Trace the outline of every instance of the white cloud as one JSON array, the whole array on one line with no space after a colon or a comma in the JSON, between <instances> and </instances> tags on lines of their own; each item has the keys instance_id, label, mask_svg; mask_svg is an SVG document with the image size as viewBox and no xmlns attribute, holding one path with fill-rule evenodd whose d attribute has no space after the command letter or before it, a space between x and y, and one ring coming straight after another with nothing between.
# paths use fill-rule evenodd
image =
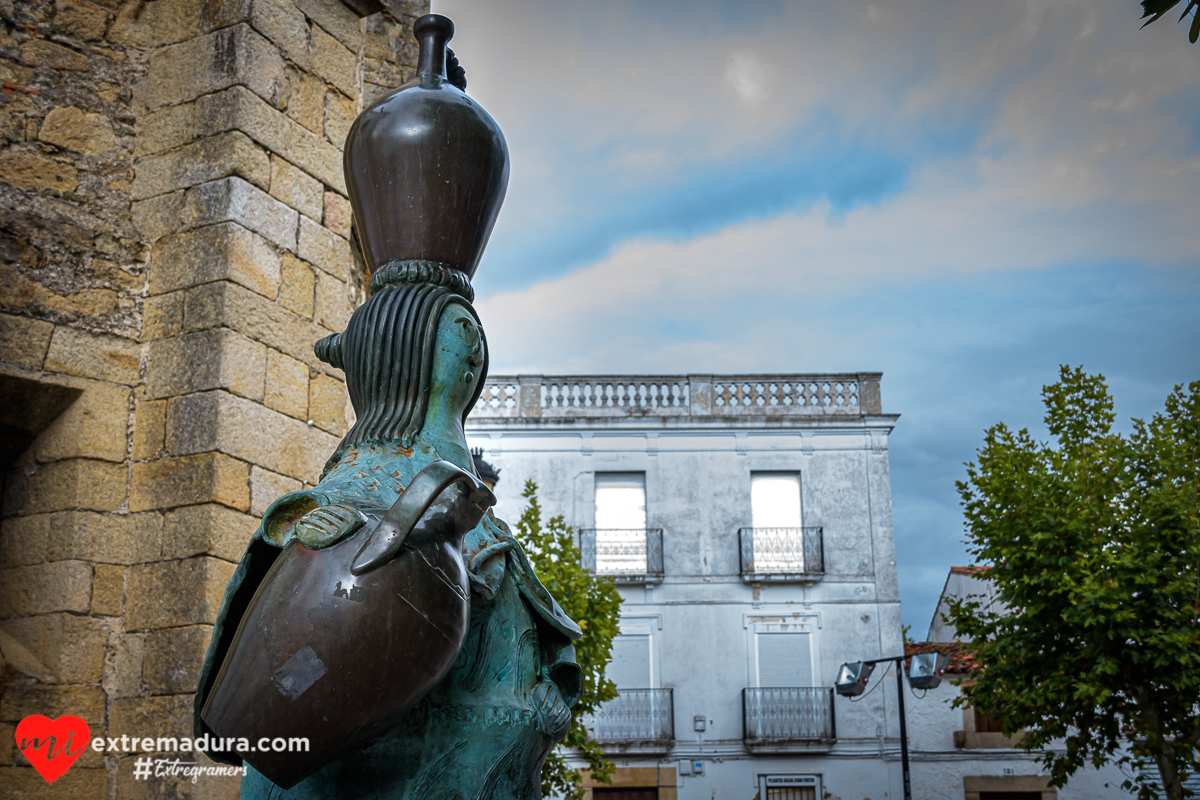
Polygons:
<instances>
[{"instance_id":1,"label":"white cloud","mask_svg":"<svg viewBox=\"0 0 1200 800\"><path fill-rule=\"evenodd\" d=\"M749 108L755 108L769 99L775 76L767 63L755 52L743 50L736 50L729 55L724 73L721 80L723 86L731 90L743 105Z\"/></svg>"},{"instance_id":2,"label":"white cloud","mask_svg":"<svg viewBox=\"0 0 1200 800\"><path fill-rule=\"evenodd\" d=\"M676 370L680 362L690 369L742 370L764 336L793 341L803 339L813 352L853 354L864 342L830 326L813 332L811 319L777 314L780 304L808 305L814 296L840 301L847 296L905 286L915 280L1008 270L1034 270L1069 264L1153 261L1195 268L1200 261L1200 234L1185 207L1164 220L1142 210L1063 201L1051 188L1057 183L1069 186L1087 178L1069 163L1048 161L1039 179L1044 188L1032 197L1020 193L1035 177L991 170L987 162L972 176L969 162L953 161L920 174L909 192L884 204L856 209L837 218L825 202L807 210L729 226L713 233L683 241L646 238L625 241L604 259L571 273L480 299L479 306L498 360L541 371ZM864 336L878 335L881 323L860 329ZM664 328L688 331L683 339L663 334Z\"/></svg>"},{"instance_id":3,"label":"white cloud","mask_svg":"<svg viewBox=\"0 0 1200 800\"><path fill-rule=\"evenodd\" d=\"M1200 80L1200 65L1184 31L1161 24L1140 32L1126 2L1079 0L934 5L921 3L749 6L733 20L722 16L727 7L697 5L687 16L643 4L486 3L473 0L437 0L434 8L457 19L459 47L475 94L505 128L514 159L510 200L499 224L533 241L565 226L586 232L596 195L618 203L702 174L737 154L775 151L818 115L835 120L847 136L911 162L913 172L899 196L831 217L827 204L736 224L685 241L607 233L612 250L601 260L564 275L562 265L547 263L533 285L480 300L496 354L532 369L625 369L630 357L658 365L682 358L710 368L733 368L755 335L795 336L807 320L745 318L732 331L725 311L735 302L744 315L756 305L937 276L1122 260L1193 265L1200 256L1200 232L1191 218L1200 196L1200 159L1194 153L1194 88ZM847 353L843 338L829 337L827 347Z\"/></svg>"},{"instance_id":4,"label":"white cloud","mask_svg":"<svg viewBox=\"0 0 1200 800\"><path fill-rule=\"evenodd\" d=\"M633 2L594 4L437 0L435 10L455 17L459 31L454 42L468 70L472 92L504 127L513 156L513 182L500 226L533 240L550 226L586 229L597 193L616 201L729 166L753 153L788 153L783 145L815 119L832 120L847 138L918 164L944 159L937 147L966 148L971 172L990 178L994 194L1010 198L1013 206L1085 207L1109 197L1115 205L1147 204L1168 217L1196 204L1194 87L1200 82L1200 64L1182 29L1161 23L1140 32L1126 0L933 4L924 3L749 6L734 19L723 16L728 7L696 5L688 14ZM991 218L992 226L1025 225L1024 217ZM1150 241L1151 257L1174 258Z\"/></svg>"}]
</instances>

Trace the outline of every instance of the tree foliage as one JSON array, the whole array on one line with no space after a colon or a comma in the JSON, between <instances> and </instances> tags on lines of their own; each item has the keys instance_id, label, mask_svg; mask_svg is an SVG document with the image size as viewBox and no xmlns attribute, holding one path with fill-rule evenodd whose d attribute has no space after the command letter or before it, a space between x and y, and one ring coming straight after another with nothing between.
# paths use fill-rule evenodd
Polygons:
<instances>
[{"instance_id":1,"label":"tree foliage","mask_svg":"<svg viewBox=\"0 0 1200 800\"><path fill-rule=\"evenodd\" d=\"M572 725L562 744L576 750L588 766L594 779L608 783L614 767L603 755L596 743L590 740L581 719L596 711L601 703L617 696L615 685L604 677L604 670L610 659L612 642L618 631L620 597L611 579L592 577L581 565L581 554L572 531L560 515L553 517L543 527L536 483L527 480L522 495L528 503L516 525L518 535L525 547L540 579L566 612L582 629L583 637L575 643L576 659L582 669L582 697L574 709ZM578 771L570 767L560 749L555 749L547 759L542 776L542 792L548 796L552 792L569 800L580 800L584 795L582 781Z\"/></svg>"},{"instance_id":2,"label":"tree foliage","mask_svg":"<svg viewBox=\"0 0 1200 800\"><path fill-rule=\"evenodd\" d=\"M1143 28L1159 19L1184 0L1140 0L1143 11L1142 19L1150 18L1141 27ZM1178 21L1182 22L1191 12L1193 17L1189 32L1189 39L1194 45L1200 37L1200 0L1187 0L1183 11Z\"/></svg>"},{"instance_id":3,"label":"tree foliage","mask_svg":"<svg viewBox=\"0 0 1200 800\"><path fill-rule=\"evenodd\" d=\"M988 430L976 463L967 464L968 481L957 483L965 513L969 548L980 564L988 562L1001 607L985 607L978 598L951 603L950 619L961 635L973 637L983 669L976 683L964 687L962 700L1001 720L1006 734L1028 731L1020 747L1034 751L1064 740L1042 757L1057 787L1084 765L1116 762L1133 775L1123 788L1138 789L1141 800L1156 797L1149 776L1158 773L1168 800L1186 797L1180 783L1196 770L1200 727L1200 381L1177 387L1150 421L1135 420L1129 437L1112 432L1113 403L1103 378L1063 366L1058 383L1043 388L1045 422L1057 446L1034 441L1026 429L1015 433L1001 423Z\"/></svg>"}]
</instances>

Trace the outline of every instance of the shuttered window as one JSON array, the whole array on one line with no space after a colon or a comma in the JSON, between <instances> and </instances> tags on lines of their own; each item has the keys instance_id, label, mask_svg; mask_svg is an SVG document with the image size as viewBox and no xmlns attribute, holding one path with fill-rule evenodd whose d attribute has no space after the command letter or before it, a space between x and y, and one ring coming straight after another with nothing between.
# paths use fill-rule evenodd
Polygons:
<instances>
[{"instance_id":1,"label":"shuttered window","mask_svg":"<svg viewBox=\"0 0 1200 800\"><path fill-rule=\"evenodd\" d=\"M758 655L758 686L763 687L813 687L811 640L809 633L761 633L756 635Z\"/></svg>"},{"instance_id":2,"label":"shuttered window","mask_svg":"<svg viewBox=\"0 0 1200 800\"><path fill-rule=\"evenodd\" d=\"M619 689L653 688L651 672L651 637L647 634L620 634L613 639L612 658L606 670L607 677L614 682Z\"/></svg>"}]
</instances>

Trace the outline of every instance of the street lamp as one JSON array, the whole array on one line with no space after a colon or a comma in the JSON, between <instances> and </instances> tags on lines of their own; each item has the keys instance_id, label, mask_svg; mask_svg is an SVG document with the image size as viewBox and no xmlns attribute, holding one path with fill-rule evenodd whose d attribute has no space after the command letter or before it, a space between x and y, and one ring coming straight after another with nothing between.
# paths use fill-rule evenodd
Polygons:
<instances>
[{"instance_id":1,"label":"street lamp","mask_svg":"<svg viewBox=\"0 0 1200 800\"><path fill-rule=\"evenodd\" d=\"M844 663L839 671L834 690L840 695L850 697L861 695L876 664L890 662L896 663L897 675L904 800L911 800L911 786L908 755L903 673L904 655L859 662ZM909 681L913 688L926 689L935 688L940 684L948 655L939 653L922 653L911 656Z\"/></svg>"}]
</instances>

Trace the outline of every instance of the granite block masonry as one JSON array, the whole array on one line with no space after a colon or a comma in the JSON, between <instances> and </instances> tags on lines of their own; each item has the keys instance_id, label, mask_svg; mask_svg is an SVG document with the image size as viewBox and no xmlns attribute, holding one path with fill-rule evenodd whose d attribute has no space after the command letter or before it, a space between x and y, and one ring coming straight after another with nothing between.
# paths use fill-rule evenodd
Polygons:
<instances>
[{"instance_id":1,"label":"granite block masonry","mask_svg":"<svg viewBox=\"0 0 1200 800\"><path fill-rule=\"evenodd\" d=\"M342 374L315 359L311 343L340 326L360 301L365 280L352 259L350 214L341 162L346 127L360 109L416 73L410 28L428 2L345 3L333 0L0 0L0 467L4 468L0 520L0 723L0 785L24 797L49 788L11 744L14 727L27 714L82 716L95 736L187 734L193 690L221 593L264 508L277 494L311 484L349 421ZM237 797L239 780L216 777L133 780L133 757L88 752L53 787L62 797Z\"/></svg>"}]
</instances>

